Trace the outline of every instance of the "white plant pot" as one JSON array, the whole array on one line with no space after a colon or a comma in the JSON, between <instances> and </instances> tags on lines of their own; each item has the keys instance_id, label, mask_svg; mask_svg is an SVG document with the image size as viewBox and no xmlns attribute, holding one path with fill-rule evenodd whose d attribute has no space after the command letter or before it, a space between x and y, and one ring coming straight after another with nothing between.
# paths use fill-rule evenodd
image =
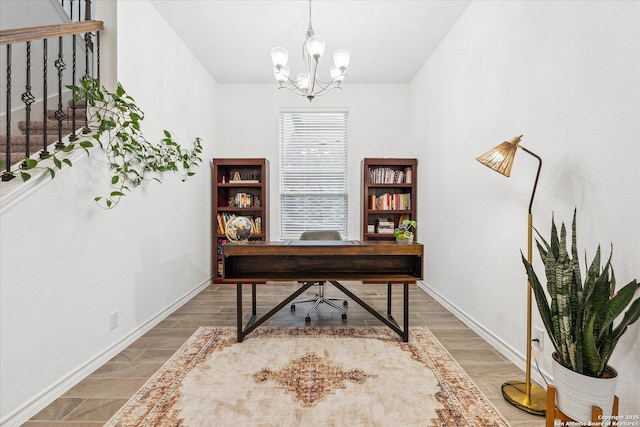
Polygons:
<instances>
[{"instance_id":1,"label":"white plant pot","mask_svg":"<svg viewBox=\"0 0 640 427\"><path fill-rule=\"evenodd\" d=\"M556 359L552 356L553 382L556 389L556 407L573 420L581 422L588 422L592 420L592 406L599 406L603 412L602 426L609 425L614 400L617 377L617 371L607 365L604 378L597 378L577 373L561 365Z\"/></svg>"},{"instance_id":2,"label":"white plant pot","mask_svg":"<svg viewBox=\"0 0 640 427\"><path fill-rule=\"evenodd\" d=\"M412 244L413 242L413 236L412 236L408 238L406 237L402 239L396 239L396 242L399 244Z\"/></svg>"}]
</instances>

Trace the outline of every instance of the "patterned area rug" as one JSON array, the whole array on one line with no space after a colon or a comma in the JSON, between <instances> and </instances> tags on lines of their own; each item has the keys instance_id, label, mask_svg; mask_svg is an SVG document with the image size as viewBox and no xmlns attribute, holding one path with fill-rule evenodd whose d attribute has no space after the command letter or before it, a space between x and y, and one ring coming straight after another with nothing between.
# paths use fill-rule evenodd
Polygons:
<instances>
[{"instance_id":1,"label":"patterned area rug","mask_svg":"<svg viewBox=\"0 0 640 427\"><path fill-rule=\"evenodd\" d=\"M111 426L435 426L509 426L500 414L425 326L410 328L410 342L404 344L395 333L384 327L336 327L258 328L241 343L236 343L236 329L223 327L201 327L124 406L106 425Z\"/></svg>"}]
</instances>

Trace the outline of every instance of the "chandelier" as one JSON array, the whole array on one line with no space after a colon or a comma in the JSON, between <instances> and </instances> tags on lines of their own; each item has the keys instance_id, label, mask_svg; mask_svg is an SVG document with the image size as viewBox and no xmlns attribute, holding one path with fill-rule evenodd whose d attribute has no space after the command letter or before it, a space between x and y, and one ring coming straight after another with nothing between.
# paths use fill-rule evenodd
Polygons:
<instances>
[{"instance_id":1,"label":"chandelier","mask_svg":"<svg viewBox=\"0 0 640 427\"><path fill-rule=\"evenodd\" d=\"M309 0L309 25L305 41L302 47L302 54L305 66L304 72L297 74L295 80L289 78L288 55L287 49L280 47L276 47L271 50L271 57L274 64L274 73L280 89L285 88L312 101L317 96L322 95L333 89L338 88L345 77L350 58L350 52L345 49L339 49L333 52L334 65L330 66L330 80L326 81L319 78L317 74L318 63L325 50L325 41L323 37L315 35L312 27L311 10L311 0Z\"/></svg>"}]
</instances>

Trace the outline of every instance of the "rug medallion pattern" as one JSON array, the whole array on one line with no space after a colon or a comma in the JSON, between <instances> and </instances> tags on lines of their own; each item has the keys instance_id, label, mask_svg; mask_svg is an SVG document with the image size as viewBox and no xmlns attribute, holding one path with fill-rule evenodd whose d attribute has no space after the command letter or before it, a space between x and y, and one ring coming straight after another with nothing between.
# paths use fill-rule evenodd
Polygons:
<instances>
[{"instance_id":1,"label":"rug medallion pattern","mask_svg":"<svg viewBox=\"0 0 640 427\"><path fill-rule=\"evenodd\" d=\"M236 328L218 327L201 327L112 418L106 426L312 426L422 426L433 427L458 426L507 427L506 421L426 327L411 327L409 343L403 343L395 333L384 327L334 327L258 328L241 343L236 343Z\"/></svg>"},{"instance_id":2,"label":"rug medallion pattern","mask_svg":"<svg viewBox=\"0 0 640 427\"><path fill-rule=\"evenodd\" d=\"M265 368L253 375L256 382L263 383L269 380L273 380L283 389L292 394L293 399L305 407L315 406L318 402L325 399L328 394L332 394L336 388L346 388L345 379L361 385L366 379L375 375L367 373L359 369L354 369L347 371L343 370L341 365L334 364L329 360L314 354L307 354L292 361L283 368L276 371Z\"/></svg>"}]
</instances>

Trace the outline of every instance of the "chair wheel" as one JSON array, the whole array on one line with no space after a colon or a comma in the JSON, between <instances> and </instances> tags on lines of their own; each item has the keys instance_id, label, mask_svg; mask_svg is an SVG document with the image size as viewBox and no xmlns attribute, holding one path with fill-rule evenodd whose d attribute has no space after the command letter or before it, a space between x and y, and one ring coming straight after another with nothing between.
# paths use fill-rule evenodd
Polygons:
<instances>
[{"instance_id":1,"label":"chair wheel","mask_svg":"<svg viewBox=\"0 0 640 427\"><path fill-rule=\"evenodd\" d=\"M291 312L292 311L295 311L295 304L292 304L290 307Z\"/></svg>"},{"instance_id":2,"label":"chair wheel","mask_svg":"<svg viewBox=\"0 0 640 427\"><path fill-rule=\"evenodd\" d=\"M343 306L346 307L348 306L348 302L346 301L347 300L343 301Z\"/></svg>"},{"instance_id":3,"label":"chair wheel","mask_svg":"<svg viewBox=\"0 0 640 427\"><path fill-rule=\"evenodd\" d=\"M343 313L341 317L342 317L342 320L346 320L347 318L347 314L345 313Z\"/></svg>"},{"instance_id":4,"label":"chair wheel","mask_svg":"<svg viewBox=\"0 0 640 427\"><path fill-rule=\"evenodd\" d=\"M309 324L311 320L309 316L308 316L306 317L305 318L305 323L308 324Z\"/></svg>"}]
</instances>

